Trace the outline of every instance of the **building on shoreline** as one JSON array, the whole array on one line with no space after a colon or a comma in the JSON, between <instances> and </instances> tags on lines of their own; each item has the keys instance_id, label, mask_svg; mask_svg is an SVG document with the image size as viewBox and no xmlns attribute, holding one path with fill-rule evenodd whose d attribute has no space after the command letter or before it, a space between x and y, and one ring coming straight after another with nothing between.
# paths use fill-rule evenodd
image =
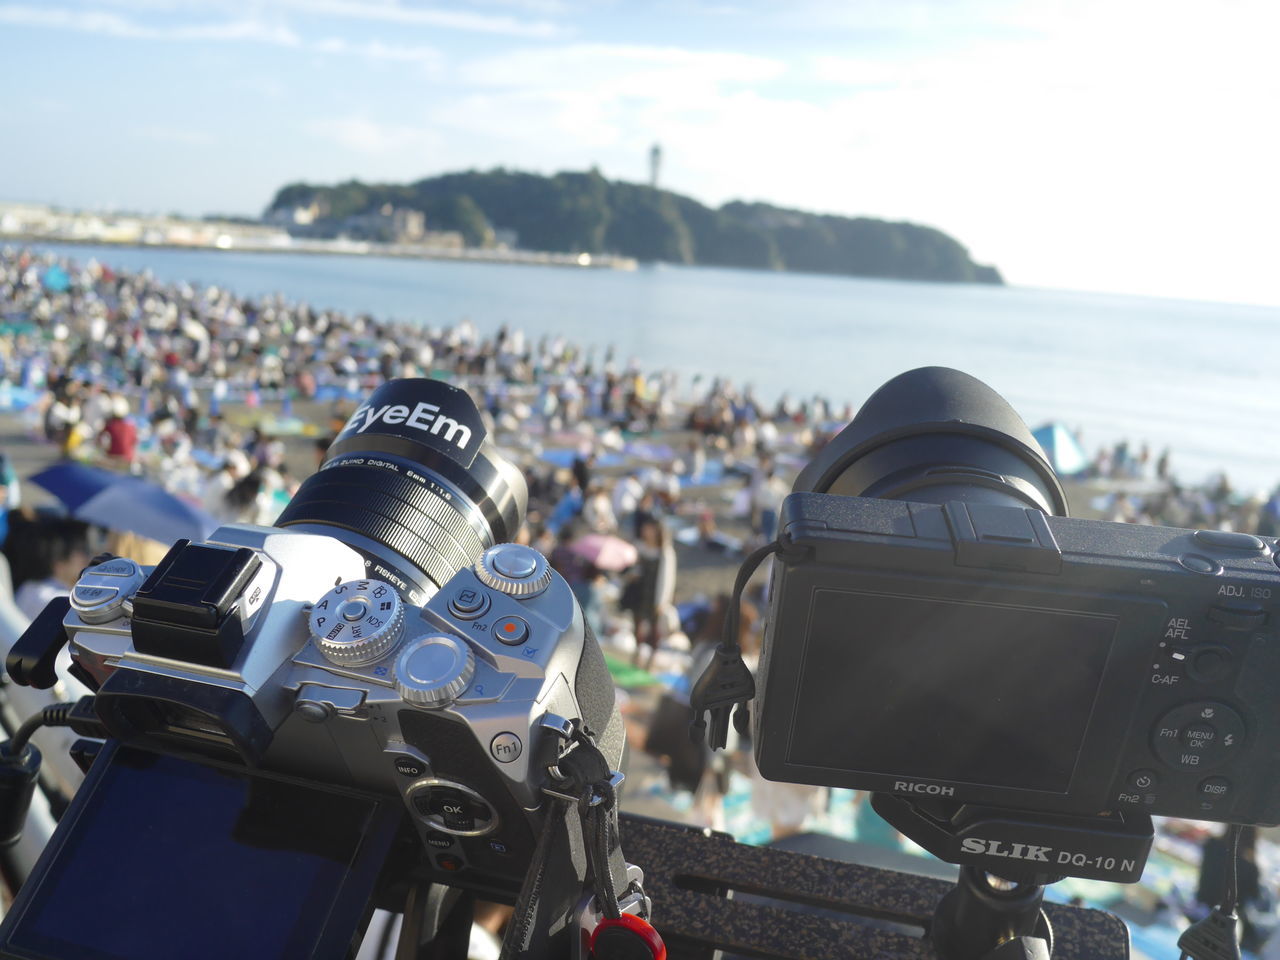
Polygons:
<instances>
[{"instance_id":1,"label":"building on shoreline","mask_svg":"<svg viewBox=\"0 0 1280 960\"><path fill-rule=\"evenodd\" d=\"M461 234L454 231L430 231L421 212L394 208L347 219L354 222L343 231L305 229L320 215L316 205L288 210L288 217L265 223L247 220L185 218L174 216L63 210L35 204L0 204L0 242L94 244L163 247L267 253L294 253L373 256L633 270L638 266L634 258L608 255L572 254L513 249L500 245L489 248L467 247ZM282 220L289 219L295 226L286 230Z\"/></svg>"}]
</instances>

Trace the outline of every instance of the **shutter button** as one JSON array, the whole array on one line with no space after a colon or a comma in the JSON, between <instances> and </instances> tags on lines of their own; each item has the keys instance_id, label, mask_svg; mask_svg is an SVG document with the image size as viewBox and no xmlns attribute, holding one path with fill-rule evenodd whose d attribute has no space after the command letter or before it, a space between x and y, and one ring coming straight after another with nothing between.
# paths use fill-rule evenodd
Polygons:
<instances>
[{"instance_id":1,"label":"shutter button","mask_svg":"<svg viewBox=\"0 0 1280 960\"><path fill-rule=\"evenodd\" d=\"M552 572L546 559L537 551L527 546L516 544L501 544L486 551L475 565L475 572L481 582L492 588L520 599L531 597L543 592L552 581Z\"/></svg>"},{"instance_id":2,"label":"shutter button","mask_svg":"<svg viewBox=\"0 0 1280 960\"><path fill-rule=\"evenodd\" d=\"M526 579L533 576L538 567L538 556L530 550L523 550L505 549L494 553L492 564L494 570L504 576L514 579Z\"/></svg>"}]
</instances>

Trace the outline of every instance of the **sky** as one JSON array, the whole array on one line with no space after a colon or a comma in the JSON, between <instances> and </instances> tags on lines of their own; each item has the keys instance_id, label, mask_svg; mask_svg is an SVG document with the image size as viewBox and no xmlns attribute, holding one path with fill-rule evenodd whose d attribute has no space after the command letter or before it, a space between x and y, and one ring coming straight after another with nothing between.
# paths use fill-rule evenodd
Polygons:
<instances>
[{"instance_id":1,"label":"sky","mask_svg":"<svg viewBox=\"0 0 1280 960\"><path fill-rule=\"evenodd\" d=\"M0 199L86 208L257 215L288 182L406 181L453 170L502 166L545 173L598 167L609 178L645 181L651 144L663 146L661 185L713 205L739 198L817 211L914 221L943 229L1020 285L1280 305L1280 71L1276 57L1280 5L1271 0L1078 0L1018 3L1007 0L472 0L0 0L0 71L7 116L0 138Z\"/></svg>"}]
</instances>

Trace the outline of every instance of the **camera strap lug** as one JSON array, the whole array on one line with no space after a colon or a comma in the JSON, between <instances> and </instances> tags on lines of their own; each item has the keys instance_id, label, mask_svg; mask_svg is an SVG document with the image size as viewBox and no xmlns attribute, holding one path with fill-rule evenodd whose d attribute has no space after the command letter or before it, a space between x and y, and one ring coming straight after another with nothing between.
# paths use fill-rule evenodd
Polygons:
<instances>
[{"instance_id":1,"label":"camera strap lug","mask_svg":"<svg viewBox=\"0 0 1280 960\"><path fill-rule=\"evenodd\" d=\"M543 724L562 737L558 759L546 769L551 782L541 791L549 798L543 829L503 943L501 960L528 960L564 956L549 945L564 932L572 938L571 951L575 957L586 957L604 924L619 930L605 936L597 960L629 956L610 944L615 939L640 936L639 944L661 943L661 938L647 924L650 902L642 890L643 872L625 862L621 850L617 820L617 790L623 775L613 770L587 730L577 721L567 723L556 717L554 724ZM636 924L637 920L652 934L651 938ZM656 958L666 956L664 950L650 954ZM635 920L622 920L624 913Z\"/></svg>"}]
</instances>

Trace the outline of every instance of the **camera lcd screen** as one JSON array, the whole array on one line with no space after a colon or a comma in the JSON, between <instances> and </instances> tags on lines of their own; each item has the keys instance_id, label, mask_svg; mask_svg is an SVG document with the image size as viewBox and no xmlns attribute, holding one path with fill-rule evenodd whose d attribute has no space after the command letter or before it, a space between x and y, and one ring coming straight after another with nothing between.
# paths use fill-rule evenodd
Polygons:
<instances>
[{"instance_id":1,"label":"camera lcd screen","mask_svg":"<svg viewBox=\"0 0 1280 960\"><path fill-rule=\"evenodd\" d=\"M169 757L119 749L101 777L83 787L92 793L72 808L59 831L71 828L50 862L43 860L23 893L29 896L6 943L20 955L91 960L144 960L148 958L280 958L346 955L351 937L365 917L367 899L394 831L383 802L373 798L227 771ZM336 942L321 950L321 940L333 940L332 927L345 925Z\"/></svg>"},{"instance_id":2,"label":"camera lcd screen","mask_svg":"<svg viewBox=\"0 0 1280 960\"><path fill-rule=\"evenodd\" d=\"M1118 623L1114 617L951 600L820 590L813 593L810 634L803 655L788 761L798 765L1061 793L1067 793Z\"/></svg>"}]
</instances>

